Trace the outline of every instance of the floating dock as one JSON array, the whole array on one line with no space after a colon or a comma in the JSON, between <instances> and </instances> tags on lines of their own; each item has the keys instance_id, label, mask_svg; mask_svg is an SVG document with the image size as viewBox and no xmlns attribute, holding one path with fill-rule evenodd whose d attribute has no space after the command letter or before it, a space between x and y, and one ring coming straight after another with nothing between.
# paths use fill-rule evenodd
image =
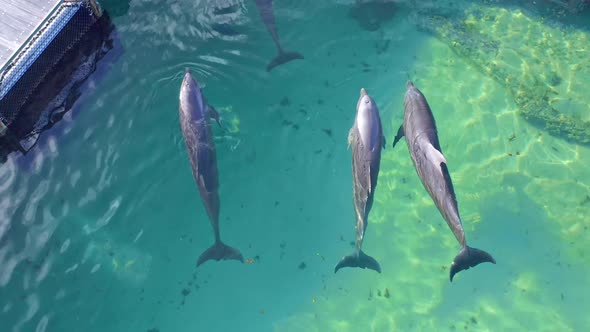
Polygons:
<instances>
[{"instance_id":1,"label":"floating dock","mask_svg":"<svg viewBox=\"0 0 590 332\"><path fill-rule=\"evenodd\" d=\"M25 0L21 1L11 0L0 0L0 69L2 69L16 54L25 43L29 37L33 35L39 28L49 14L53 12L60 3L60 0Z\"/></svg>"},{"instance_id":2,"label":"floating dock","mask_svg":"<svg viewBox=\"0 0 590 332\"><path fill-rule=\"evenodd\" d=\"M88 38L87 34L97 25L99 30L104 30L100 24L96 24L104 14L96 0L0 0L0 136L3 140L0 145L5 145L6 136L15 136L8 140L13 143L19 140L34 126L30 124L56 95L67 83L79 62L80 48L86 47L80 42Z\"/></svg>"},{"instance_id":3,"label":"floating dock","mask_svg":"<svg viewBox=\"0 0 590 332\"><path fill-rule=\"evenodd\" d=\"M45 76L60 59L84 34L97 19L100 15L100 10L95 1L39 0L0 0L0 115L1 127L9 127L18 114L19 109L25 102Z\"/></svg>"}]
</instances>

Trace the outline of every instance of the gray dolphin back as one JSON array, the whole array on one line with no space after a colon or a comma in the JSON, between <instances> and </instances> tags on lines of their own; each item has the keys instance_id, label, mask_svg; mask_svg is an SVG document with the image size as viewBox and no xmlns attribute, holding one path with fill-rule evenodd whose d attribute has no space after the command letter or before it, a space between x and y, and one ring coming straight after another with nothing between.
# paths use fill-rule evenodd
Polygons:
<instances>
[{"instance_id":1,"label":"gray dolphin back","mask_svg":"<svg viewBox=\"0 0 590 332\"><path fill-rule=\"evenodd\" d=\"M439 141L435 119L428 103L421 91L416 88L412 82L408 80L406 93L404 99L404 122L394 141L394 146L401 137L405 136L410 155L417 173L422 183L455 236L462 248L452 262L449 278L451 282L455 274L484 262L490 262L495 264L495 259L488 253L482 250L470 247L467 245L452 181L449 172L446 159L442 153Z\"/></svg>"},{"instance_id":2,"label":"gray dolphin back","mask_svg":"<svg viewBox=\"0 0 590 332\"><path fill-rule=\"evenodd\" d=\"M368 216L372 207L375 190L377 186L377 182L380 165L381 153L383 138L380 118L377 107L372 99L371 99L362 88L360 97L357 106L357 117L354 124L349 133L349 143L352 148L353 201L356 214L356 222L355 226L356 234L356 248L355 252L349 255L342 257L335 267L334 272L344 267L355 267L372 269L380 273L381 269L380 265L377 260L366 254L361 250L365 232L368 222ZM364 146L358 126L359 109L361 102L366 95L369 99L371 106L368 114L370 119L375 119L377 123L371 123L371 133L377 132L378 139L376 146L372 147Z\"/></svg>"},{"instance_id":3,"label":"gray dolphin back","mask_svg":"<svg viewBox=\"0 0 590 332\"><path fill-rule=\"evenodd\" d=\"M218 191L218 176L216 154L209 118L213 115L211 109L207 104L198 84L187 68L181 87L179 99L179 115L181 129L185 142L193 176L199 190L200 196L208 215L214 234L215 240L214 244L203 252L197 260L197 267L209 260L238 260L243 262L242 254L238 250L223 243L220 236L219 227L219 213L220 205Z\"/></svg>"}]
</instances>

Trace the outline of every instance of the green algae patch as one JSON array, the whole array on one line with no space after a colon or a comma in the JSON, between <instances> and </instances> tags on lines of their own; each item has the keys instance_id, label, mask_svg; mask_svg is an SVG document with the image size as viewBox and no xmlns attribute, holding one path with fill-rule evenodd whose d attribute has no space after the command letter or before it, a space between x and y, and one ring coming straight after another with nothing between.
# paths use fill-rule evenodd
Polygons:
<instances>
[{"instance_id":1,"label":"green algae patch","mask_svg":"<svg viewBox=\"0 0 590 332\"><path fill-rule=\"evenodd\" d=\"M150 269L152 264L152 256L139 250L135 247L125 243L121 243L106 239L107 237L97 236L89 242L83 254L82 262L79 269L86 269L92 274L98 272L108 273L114 276L119 280L133 286L139 285L148 278ZM72 270L77 269L78 263Z\"/></svg>"},{"instance_id":2,"label":"green algae patch","mask_svg":"<svg viewBox=\"0 0 590 332\"><path fill-rule=\"evenodd\" d=\"M590 176L590 170L588 166L587 149L577 146L570 146L554 142L547 146L543 146L539 144L530 147L530 159L536 159L535 165L522 165L527 167L527 173L533 175L533 180L526 186L525 191L531 197L542 207L549 219L556 224L550 229L563 239L563 244L555 250L568 254L562 259L556 260L556 265L572 260L577 264L587 262L588 253L587 244L590 240L590 222L587 217L590 213L590 187L586 181ZM537 174L548 174L543 176Z\"/></svg>"},{"instance_id":3,"label":"green algae patch","mask_svg":"<svg viewBox=\"0 0 590 332\"><path fill-rule=\"evenodd\" d=\"M494 297L486 296L479 297L472 308L462 308L445 322L444 326L450 326L447 330L454 331L496 331L500 330L507 331L517 330L544 331L571 331L575 330L559 311L550 298L546 296L539 289L538 281L535 274L524 272L512 279L503 294Z\"/></svg>"},{"instance_id":4,"label":"green algae patch","mask_svg":"<svg viewBox=\"0 0 590 332\"><path fill-rule=\"evenodd\" d=\"M518 108L518 113L527 120L551 134L579 144L590 145L590 115L588 111L590 104L589 96L584 92L590 81L590 58L586 55L590 49L590 37L588 33L556 26L548 26L539 18L529 17L520 10L490 7L470 7L459 19L428 13L420 15L419 26L433 34L452 49L454 53L467 61L481 72L492 78L507 88Z\"/></svg>"},{"instance_id":5,"label":"green algae patch","mask_svg":"<svg viewBox=\"0 0 590 332\"><path fill-rule=\"evenodd\" d=\"M479 317L479 322L483 323L486 322L490 330L504 330L519 329L541 331L574 331L570 324L560 311L559 306L555 306L555 300L544 291L544 287L538 278L537 272L523 271L514 276L510 281L505 293L496 299L493 299L485 297L480 300L473 315Z\"/></svg>"},{"instance_id":6,"label":"green algae patch","mask_svg":"<svg viewBox=\"0 0 590 332\"><path fill-rule=\"evenodd\" d=\"M234 111L232 106L228 106L219 108L220 116L228 133L232 134L236 134L240 132L240 120L236 112Z\"/></svg>"}]
</instances>

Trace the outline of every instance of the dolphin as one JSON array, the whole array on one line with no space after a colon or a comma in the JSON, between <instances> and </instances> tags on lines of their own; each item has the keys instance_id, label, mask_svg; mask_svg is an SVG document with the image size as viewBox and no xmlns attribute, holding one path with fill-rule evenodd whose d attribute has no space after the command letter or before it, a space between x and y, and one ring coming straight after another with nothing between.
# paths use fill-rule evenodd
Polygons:
<instances>
[{"instance_id":1,"label":"dolphin","mask_svg":"<svg viewBox=\"0 0 590 332\"><path fill-rule=\"evenodd\" d=\"M455 274L484 262L496 263L495 259L488 253L482 250L470 247L467 245L454 190L447 166L447 162L442 152L439 142L435 120L431 110L423 94L413 85L412 81L408 81L404 102L404 120L398 131L393 143L393 148L404 135L416 171L423 185L432 198L438 209L462 247L453 261L450 270L451 283Z\"/></svg>"},{"instance_id":2,"label":"dolphin","mask_svg":"<svg viewBox=\"0 0 590 332\"><path fill-rule=\"evenodd\" d=\"M270 61L266 68L269 73L274 67L275 67L297 59L304 59L303 55L297 52L292 52L283 50L279 38L276 27L275 18L273 13L272 0L255 0L257 7L263 22L270 34L276 46L278 51L278 55Z\"/></svg>"},{"instance_id":3,"label":"dolphin","mask_svg":"<svg viewBox=\"0 0 590 332\"><path fill-rule=\"evenodd\" d=\"M352 146L353 199L356 216L356 252L342 258L335 267L335 274L341 267L356 267L372 269L380 273L381 268L378 262L372 257L364 253L361 249L368 220L368 216L372 206L374 194L376 189L381 157L381 149L386 148L378 108L374 101L362 87L357 105L355 122L349 132L348 141L348 147Z\"/></svg>"},{"instance_id":4,"label":"dolphin","mask_svg":"<svg viewBox=\"0 0 590 332\"><path fill-rule=\"evenodd\" d=\"M198 83L192 76L190 70L186 67L186 72L180 89L179 104L180 125L187 149L193 176L198 187L201 198L207 212L215 237L215 243L201 254L197 262L197 267L208 260L238 260L243 262L243 257L240 251L225 244L221 240L219 229L219 216L220 204L218 192L218 176L215 146L209 120L213 117L219 125L219 116L215 109L208 105Z\"/></svg>"}]
</instances>

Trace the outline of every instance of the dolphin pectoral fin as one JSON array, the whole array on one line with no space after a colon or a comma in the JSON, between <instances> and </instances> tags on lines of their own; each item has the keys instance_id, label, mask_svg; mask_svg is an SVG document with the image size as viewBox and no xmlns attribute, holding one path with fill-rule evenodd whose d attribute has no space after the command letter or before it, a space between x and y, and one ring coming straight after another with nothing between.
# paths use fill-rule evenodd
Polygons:
<instances>
[{"instance_id":1,"label":"dolphin pectoral fin","mask_svg":"<svg viewBox=\"0 0 590 332\"><path fill-rule=\"evenodd\" d=\"M438 150L431 144L429 142L427 149L428 160L429 160L439 168L442 173L442 170L440 166L443 163L447 164L447 162L443 154Z\"/></svg>"},{"instance_id":2,"label":"dolphin pectoral fin","mask_svg":"<svg viewBox=\"0 0 590 332\"><path fill-rule=\"evenodd\" d=\"M397 133L394 139L392 146L392 148L395 148L395 146L397 143L404 135L403 125L402 124L399 128Z\"/></svg>"},{"instance_id":3,"label":"dolphin pectoral fin","mask_svg":"<svg viewBox=\"0 0 590 332\"><path fill-rule=\"evenodd\" d=\"M197 267L209 260L217 260L215 261L224 260L237 260L243 263L243 257L239 250L229 246L220 241L214 244L206 250L201 254L197 261Z\"/></svg>"},{"instance_id":4,"label":"dolphin pectoral fin","mask_svg":"<svg viewBox=\"0 0 590 332\"><path fill-rule=\"evenodd\" d=\"M371 178L371 171L370 164L369 164L365 167L367 167L367 171L366 182L368 185L369 186L368 189L365 199L365 205L368 198L373 190ZM365 213L364 211L363 214Z\"/></svg>"},{"instance_id":5,"label":"dolphin pectoral fin","mask_svg":"<svg viewBox=\"0 0 590 332\"><path fill-rule=\"evenodd\" d=\"M354 253L350 255L345 256L339 261L335 267L334 272L335 273L340 269L344 267L357 267L365 269L366 268L376 271L381 274L381 269L379 263L372 257L367 255L360 250L358 254Z\"/></svg>"},{"instance_id":6,"label":"dolphin pectoral fin","mask_svg":"<svg viewBox=\"0 0 590 332\"><path fill-rule=\"evenodd\" d=\"M275 67L286 63L297 59L304 59L303 55L297 52L287 52L280 50L278 55L270 61L268 65L267 66L267 72L269 72Z\"/></svg>"},{"instance_id":7,"label":"dolphin pectoral fin","mask_svg":"<svg viewBox=\"0 0 590 332\"><path fill-rule=\"evenodd\" d=\"M382 136L382 149L385 149L386 147L386 140L385 136Z\"/></svg>"},{"instance_id":8,"label":"dolphin pectoral fin","mask_svg":"<svg viewBox=\"0 0 590 332\"><path fill-rule=\"evenodd\" d=\"M454 275L462 270L466 270L479 264L484 262L488 262L496 264L495 259L488 253L482 250L475 248L465 246L454 259L451 266L450 271L450 281L452 282Z\"/></svg>"},{"instance_id":9,"label":"dolphin pectoral fin","mask_svg":"<svg viewBox=\"0 0 590 332\"><path fill-rule=\"evenodd\" d=\"M353 141L354 133L354 127L353 127L349 130L348 141L348 145L347 149L350 149L350 147Z\"/></svg>"},{"instance_id":10,"label":"dolphin pectoral fin","mask_svg":"<svg viewBox=\"0 0 590 332\"><path fill-rule=\"evenodd\" d=\"M198 185L202 187L203 188L207 188L206 186L206 182L202 174L200 174L198 178Z\"/></svg>"},{"instance_id":11,"label":"dolphin pectoral fin","mask_svg":"<svg viewBox=\"0 0 590 332\"><path fill-rule=\"evenodd\" d=\"M207 109L209 116L217 122L218 126L222 128L220 121L221 122L220 116L216 109L212 106L207 104Z\"/></svg>"}]
</instances>

